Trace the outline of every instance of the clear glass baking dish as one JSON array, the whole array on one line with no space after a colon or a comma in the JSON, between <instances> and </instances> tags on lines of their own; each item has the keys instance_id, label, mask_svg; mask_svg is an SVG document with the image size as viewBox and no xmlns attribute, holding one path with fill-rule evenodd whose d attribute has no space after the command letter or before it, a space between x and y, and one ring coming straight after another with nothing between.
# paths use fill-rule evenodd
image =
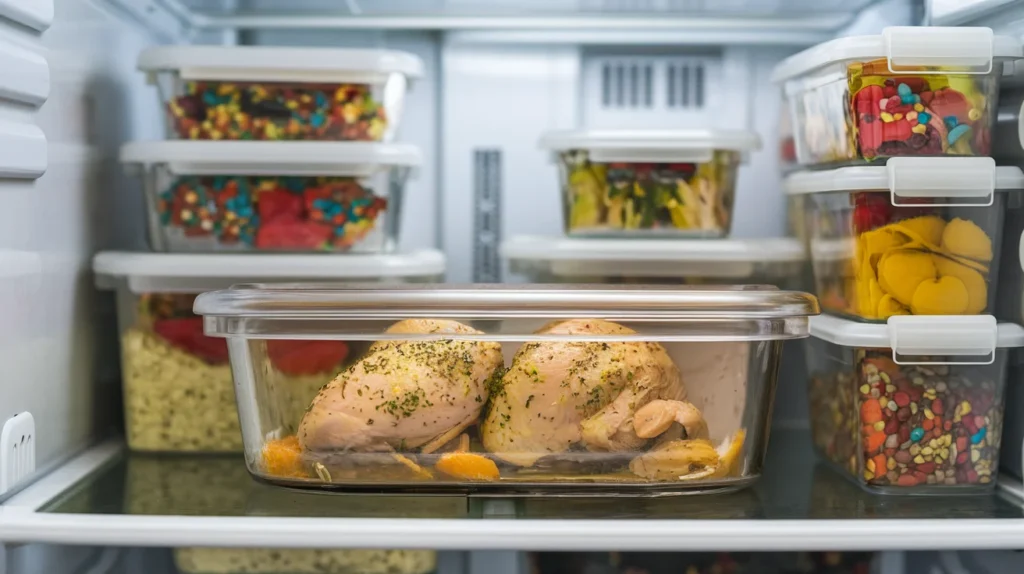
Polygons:
<instances>
[{"instance_id":1,"label":"clear glass baking dish","mask_svg":"<svg viewBox=\"0 0 1024 574\"><path fill-rule=\"evenodd\" d=\"M999 458L1008 359L1013 349L1024 346L1024 329L1017 325L997 322L992 316L900 316L891 318L887 325L866 324L825 315L811 318L807 355L811 375L808 388L812 439L820 455L865 489L882 493L909 494L948 494L990 490L995 485Z\"/></svg>"},{"instance_id":2,"label":"clear glass baking dish","mask_svg":"<svg viewBox=\"0 0 1024 574\"><path fill-rule=\"evenodd\" d=\"M277 484L304 488L573 494L709 492L738 489L754 482L761 472L782 341L806 336L807 317L818 312L813 296L766 287L669 288L648 286L616 288L575 286L340 288L320 285L249 285L200 295L194 312L204 316L206 335L226 338L234 372L247 465L256 477ZM293 339L339 340L369 346L347 369L323 378L324 386L298 423L289 417L296 398L266 375L267 349L277 341Z\"/></svg>"},{"instance_id":3,"label":"clear glass baking dish","mask_svg":"<svg viewBox=\"0 0 1024 574\"><path fill-rule=\"evenodd\" d=\"M138 66L158 88L162 106L166 109L167 138L172 139L212 140L307 140L392 141L396 134L410 80L423 75L423 62L414 55L398 51L250 46L163 46L145 50L139 55Z\"/></svg>"},{"instance_id":4,"label":"clear glass baking dish","mask_svg":"<svg viewBox=\"0 0 1024 574\"><path fill-rule=\"evenodd\" d=\"M121 148L121 162L142 178L150 245L154 251L187 252L226 252L255 251L380 253L395 249L399 236L404 185L412 169L420 163L419 149L409 145L354 142L223 142L159 141L129 143Z\"/></svg>"},{"instance_id":5,"label":"clear glass baking dish","mask_svg":"<svg viewBox=\"0 0 1024 574\"><path fill-rule=\"evenodd\" d=\"M1024 173L1017 167L997 167L991 158L890 158L885 166L862 166L791 174L783 185L792 196L804 196L805 220L815 280L815 290L825 311L865 321L884 321L892 315L971 315L992 313L999 279L999 264L1005 211L1010 197L1024 190Z\"/></svg>"},{"instance_id":6,"label":"clear glass baking dish","mask_svg":"<svg viewBox=\"0 0 1024 574\"><path fill-rule=\"evenodd\" d=\"M761 143L757 134L742 131L704 130L649 131L639 130L589 130L573 132L554 132L546 134L540 139L540 146L554 153L559 165L565 231L569 236L592 237L724 237L730 233L737 170L749 152L760 149Z\"/></svg>"},{"instance_id":7,"label":"clear glass baking dish","mask_svg":"<svg viewBox=\"0 0 1024 574\"><path fill-rule=\"evenodd\" d=\"M532 283L668 284L685 285L766 284L786 289L806 289L802 274L806 260L805 248L796 240L783 238L702 240L676 240L583 239L556 237L518 236L503 242L500 248L501 257L508 262L512 272L523 275Z\"/></svg>"},{"instance_id":8,"label":"clear glass baking dish","mask_svg":"<svg viewBox=\"0 0 1024 574\"><path fill-rule=\"evenodd\" d=\"M897 156L990 156L991 136L1003 64L1021 57L1021 45L1015 38L994 36L990 28L948 27L888 27L880 35L839 38L808 49L781 62L773 72L772 81L783 86L793 124L797 161L803 166L870 161Z\"/></svg>"},{"instance_id":9,"label":"clear glass baking dish","mask_svg":"<svg viewBox=\"0 0 1024 574\"><path fill-rule=\"evenodd\" d=\"M201 318L191 311L197 294L241 282L259 280L326 280L357 282L435 282L444 272L445 259L439 252L427 251L404 254L373 256L191 255L103 252L93 260L99 288L116 290L120 339L126 437L132 451L177 452L241 452L242 445L227 346L222 339L204 336ZM265 374L268 383L287 387L294 403L280 406L296 421L327 378L352 358L356 345L342 341L281 341L269 346Z\"/></svg>"}]
</instances>

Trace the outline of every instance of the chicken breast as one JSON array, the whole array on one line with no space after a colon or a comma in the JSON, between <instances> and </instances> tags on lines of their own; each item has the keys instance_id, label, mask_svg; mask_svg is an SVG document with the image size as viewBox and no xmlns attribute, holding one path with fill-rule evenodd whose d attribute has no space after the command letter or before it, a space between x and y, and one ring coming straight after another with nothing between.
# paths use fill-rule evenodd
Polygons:
<instances>
[{"instance_id":1,"label":"chicken breast","mask_svg":"<svg viewBox=\"0 0 1024 574\"><path fill-rule=\"evenodd\" d=\"M607 452L631 451L643 447L649 439L665 431L675 422L683 422L688 435L707 434L702 420L692 420L695 409L678 408L687 395L679 371L660 344L645 342L602 342L540 341L525 344L515 355L508 370L492 395L489 409L481 426L481 438L486 449L505 461L522 466L531 466L542 457L580 447L590 451ZM610 321L578 319L551 324L540 330L537 334L596 335L628 335L636 332ZM657 399L644 420L641 436L634 427L634 413ZM671 405L672 413L660 417L663 408Z\"/></svg>"},{"instance_id":2,"label":"chicken breast","mask_svg":"<svg viewBox=\"0 0 1024 574\"><path fill-rule=\"evenodd\" d=\"M307 451L344 451L379 452L435 449L478 420L482 409L488 400L488 380L499 377L504 364L499 343L467 340L392 340L373 343L365 357L340 374L319 392L301 421L297 433L301 447ZM480 332L456 321L419 319L398 322L386 331L392 334L474 334Z\"/></svg>"}]
</instances>

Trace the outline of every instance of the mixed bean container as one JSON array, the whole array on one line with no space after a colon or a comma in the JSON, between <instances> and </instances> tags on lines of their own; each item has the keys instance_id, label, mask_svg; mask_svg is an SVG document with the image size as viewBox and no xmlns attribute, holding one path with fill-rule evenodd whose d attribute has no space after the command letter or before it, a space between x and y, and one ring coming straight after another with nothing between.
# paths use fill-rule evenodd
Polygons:
<instances>
[{"instance_id":1,"label":"mixed bean container","mask_svg":"<svg viewBox=\"0 0 1024 574\"><path fill-rule=\"evenodd\" d=\"M869 491L887 494L945 494L992 490L998 470L1008 372L1024 344L1019 316L998 323L997 301L1008 296L1000 263L1007 243L1016 253L1020 235L1003 238L1006 213L1024 197L1024 175L1019 167L996 165L993 137L1000 137L996 117L1000 84L1006 65L1022 57L1020 43L983 28L887 28L881 35L837 39L793 56L777 66L773 79L782 85L790 119L797 167L783 182L788 194L812 261L815 292L826 315L812 318L806 347L809 375L808 394L813 442L824 460Z\"/></svg>"}]
</instances>

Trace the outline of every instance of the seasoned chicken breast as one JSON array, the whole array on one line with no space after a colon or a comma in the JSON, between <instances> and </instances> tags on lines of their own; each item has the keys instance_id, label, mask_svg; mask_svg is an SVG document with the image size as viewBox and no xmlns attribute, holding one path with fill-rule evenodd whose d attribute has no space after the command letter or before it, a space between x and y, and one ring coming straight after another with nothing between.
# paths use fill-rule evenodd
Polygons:
<instances>
[{"instance_id":1,"label":"seasoned chicken breast","mask_svg":"<svg viewBox=\"0 0 1024 574\"><path fill-rule=\"evenodd\" d=\"M515 355L509 368L492 395L490 406L481 427L482 440L486 449L505 461L522 466L531 466L541 457L582 447L587 450L613 452L637 450L677 422L682 423L688 435L707 435L707 430L699 411L685 402L686 392L679 371L660 344L645 342L613 342L538 341L525 344ZM594 335L628 335L636 332L615 323L601 320L576 319L550 324L537 334ZM633 415L648 404L639 433Z\"/></svg>"},{"instance_id":2,"label":"seasoned chicken breast","mask_svg":"<svg viewBox=\"0 0 1024 574\"><path fill-rule=\"evenodd\" d=\"M465 340L392 340L373 343L365 357L340 374L320 391L301 421L297 433L301 447L307 451L344 451L381 452L419 449L424 452L435 450L479 419L480 413L488 398L488 380L499 376L504 363L499 343ZM392 334L467 334L480 332L460 323L446 320L417 319L398 322L386 331Z\"/></svg>"}]
</instances>

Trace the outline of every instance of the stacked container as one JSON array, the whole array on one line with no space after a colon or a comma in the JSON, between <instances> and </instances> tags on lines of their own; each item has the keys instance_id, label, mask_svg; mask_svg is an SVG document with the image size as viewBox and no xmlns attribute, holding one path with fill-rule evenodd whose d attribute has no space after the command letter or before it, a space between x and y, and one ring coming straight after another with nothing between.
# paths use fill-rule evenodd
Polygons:
<instances>
[{"instance_id":1,"label":"stacked container","mask_svg":"<svg viewBox=\"0 0 1024 574\"><path fill-rule=\"evenodd\" d=\"M205 336L202 317L193 313L195 298L203 292L242 283L293 282L377 284L439 281L445 273L444 255L436 251L397 252L406 179L421 160L418 148L395 142L410 81L422 74L422 62L411 54L378 50L178 46L151 49L140 54L138 66L157 87L165 114L166 140L128 143L121 149L121 162L141 180L151 253L100 253L93 262L99 285L117 291L127 443L135 453L186 453L243 452L243 440L229 347L224 340ZM434 570L435 552L371 551L180 549L175 557L182 572L319 572L326 568L421 574ZM365 352L368 344L311 337L274 341L257 367L281 403L282 421L294 429L320 389Z\"/></svg>"},{"instance_id":2,"label":"stacked container","mask_svg":"<svg viewBox=\"0 0 1024 574\"><path fill-rule=\"evenodd\" d=\"M816 292L828 316L812 318L808 348L810 418L815 445L824 457L868 490L890 493L947 493L989 489L994 487L1003 420L1003 395L1011 350L1024 345L1024 329L994 319L1005 210L1024 190L1024 173L1017 167L998 167L990 155L998 89L1005 63L1021 58L1021 44L982 28L887 28L881 35L837 39L793 56L777 66L773 78L782 85L793 122L796 159L804 170L786 176L785 189L804 209L803 223L812 259Z\"/></svg>"}]
</instances>

